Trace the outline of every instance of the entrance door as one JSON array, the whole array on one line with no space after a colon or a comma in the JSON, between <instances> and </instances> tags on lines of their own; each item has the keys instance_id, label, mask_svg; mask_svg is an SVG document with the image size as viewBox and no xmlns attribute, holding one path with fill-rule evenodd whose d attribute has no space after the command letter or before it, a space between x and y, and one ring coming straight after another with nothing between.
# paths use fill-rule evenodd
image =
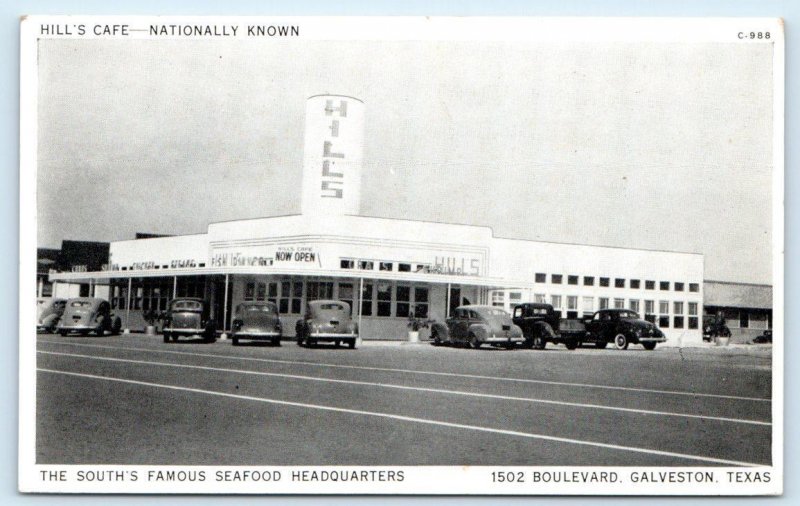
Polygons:
<instances>
[{"instance_id":1,"label":"entrance door","mask_svg":"<svg viewBox=\"0 0 800 506\"><path fill-rule=\"evenodd\" d=\"M214 279L213 286L213 300L214 312L213 310L215 325L218 330L227 330L226 326L225 317L226 314L224 305L225 303L225 280L224 276ZM232 279L229 279L228 287L227 308L228 319L230 319L232 304L231 290L232 284Z\"/></svg>"},{"instance_id":2,"label":"entrance door","mask_svg":"<svg viewBox=\"0 0 800 506\"><path fill-rule=\"evenodd\" d=\"M455 308L461 305L461 291L460 287L451 287L450 290L449 305L447 317L451 317L454 313Z\"/></svg>"}]
</instances>

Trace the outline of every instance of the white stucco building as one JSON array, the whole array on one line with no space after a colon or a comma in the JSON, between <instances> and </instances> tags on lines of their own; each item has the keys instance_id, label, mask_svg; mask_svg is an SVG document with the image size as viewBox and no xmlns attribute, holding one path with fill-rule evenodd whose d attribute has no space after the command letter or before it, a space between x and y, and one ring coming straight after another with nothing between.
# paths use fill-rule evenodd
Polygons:
<instances>
[{"instance_id":1,"label":"white stucco building","mask_svg":"<svg viewBox=\"0 0 800 506\"><path fill-rule=\"evenodd\" d=\"M233 306L244 300L273 300L278 304L289 338L307 300L335 298L350 302L360 323L362 339L403 339L406 335L409 314L442 321L458 305L469 303L491 304L509 309L520 301L548 301L566 317L578 317L606 307L631 308L660 326L672 345L702 342L703 262L702 254L530 241L498 237L487 227L358 216L363 138L363 104L350 96L316 96L308 99L301 214L209 224L207 233L111 242L108 266L102 271L51 274L56 283L91 283L93 287L107 287L113 307L123 315L124 326L134 329L144 327L143 311L166 308L167 301L176 296L202 296L210 300L219 329L229 329Z\"/></svg>"}]
</instances>

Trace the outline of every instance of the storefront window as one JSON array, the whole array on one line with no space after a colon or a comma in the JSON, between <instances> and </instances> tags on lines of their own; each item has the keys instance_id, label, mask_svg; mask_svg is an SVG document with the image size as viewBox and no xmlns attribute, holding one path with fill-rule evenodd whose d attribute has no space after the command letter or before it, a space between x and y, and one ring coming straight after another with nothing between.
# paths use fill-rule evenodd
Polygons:
<instances>
[{"instance_id":1,"label":"storefront window","mask_svg":"<svg viewBox=\"0 0 800 506\"><path fill-rule=\"evenodd\" d=\"M654 300L645 300L645 320L655 324L655 317Z\"/></svg>"},{"instance_id":2,"label":"storefront window","mask_svg":"<svg viewBox=\"0 0 800 506\"><path fill-rule=\"evenodd\" d=\"M306 283L306 295L307 301L330 299L333 299L333 282L324 282L310 281Z\"/></svg>"},{"instance_id":3,"label":"storefront window","mask_svg":"<svg viewBox=\"0 0 800 506\"><path fill-rule=\"evenodd\" d=\"M266 299L266 293L267 293L266 289L267 287L265 282L259 282L258 284L257 282L256 293L256 300L261 301L265 301Z\"/></svg>"},{"instance_id":4,"label":"storefront window","mask_svg":"<svg viewBox=\"0 0 800 506\"><path fill-rule=\"evenodd\" d=\"M608 309L609 305L609 299L606 297L600 297L599 300L599 306L598 306L600 310L607 309Z\"/></svg>"},{"instance_id":5,"label":"storefront window","mask_svg":"<svg viewBox=\"0 0 800 506\"><path fill-rule=\"evenodd\" d=\"M683 302L681 302L677 301L673 303L674 314L679 315L683 314Z\"/></svg>"},{"instance_id":6,"label":"storefront window","mask_svg":"<svg viewBox=\"0 0 800 506\"><path fill-rule=\"evenodd\" d=\"M338 283L338 299L349 304L352 311L352 316L355 317L357 316L357 310L353 303L353 284L349 283Z\"/></svg>"},{"instance_id":7,"label":"storefront window","mask_svg":"<svg viewBox=\"0 0 800 506\"><path fill-rule=\"evenodd\" d=\"M578 296L567 296L567 318L577 318L578 300Z\"/></svg>"},{"instance_id":8,"label":"storefront window","mask_svg":"<svg viewBox=\"0 0 800 506\"><path fill-rule=\"evenodd\" d=\"M659 322L658 326L664 328L669 328L670 324L669 311L669 301L659 301Z\"/></svg>"},{"instance_id":9,"label":"storefront window","mask_svg":"<svg viewBox=\"0 0 800 506\"><path fill-rule=\"evenodd\" d=\"M401 285L396 286L396 316L405 318L409 316L410 310L410 300L411 290L409 286Z\"/></svg>"},{"instance_id":10,"label":"storefront window","mask_svg":"<svg viewBox=\"0 0 800 506\"><path fill-rule=\"evenodd\" d=\"M361 314L364 316L372 316L373 289L373 283L364 283L362 293L362 307Z\"/></svg>"},{"instance_id":11,"label":"storefront window","mask_svg":"<svg viewBox=\"0 0 800 506\"><path fill-rule=\"evenodd\" d=\"M594 310L594 298L592 297L583 297L583 314L585 315L589 315L593 314Z\"/></svg>"},{"instance_id":12,"label":"storefront window","mask_svg":"<svg viewBox=\"0 0 800 506\"><path fill-rule=\"evenodd\" d=\"M414 311L414 315L418 318L428 318L429 295L429 291L427 287L415 287L414 292L414 298L415 302Z\"/></svg>"},{"instance_id":13,"label":"storefront window","mask_svg":"<svg viewBox=\"0 0 800 506\"><path fill-rule=\"evenodd\" d=\"M673 328L680 329L684 328L684 317L682 316L677 316L677 315L673 317Z\"/></svg>"},{"instance_id":14,"label":"storefront window","mask_svg":"<svg viewBox=\"0 0 800 506\"><path fill-rule=\"evenodd\" d=\"M272 282L268 283L268 291L269 301L277 304L278 290L278 283L276 282Z\"/></svg>"},{"instance_id":15,"label":"storefront window","mask_svg":"<svg viewBox=\"0 0 800 506\"><path fill-rule=\"evenodd\" d=\"M491 302L493 306L498 307L504 307L505 299L504 295L504 291L500 290L496 290L491 292Z\"/></svg>"},{"instance_id":16,"label":"storefront window","mask_svg":"<svg viewBox=\"0 0 800 506\"><path fill-rule=\"evenodd\" d=\"M244 299L246 301L250 301L254 300L255 294L255 282L247 282L245 286Z\"/></svg>"},{"instance_id":17,"label":"storefront window","mask_svg":"<svg viewBox=\"0 0 800 506\"><path fill-rule=\"evenodd\" d=\"M302 281L297 281L293 282L289 281L281 281L281 291L279 301L279 312L282 314L297 314L301 313L302 307L302 294L303 286Z\"/></svg>"},{"instance_id":18,"label":"storefront window","mask_svg":"<svg viewBox=\"0 0 800 506\"><path fill-rule=\"evenodd\" d=\"M391 317L391 312L392 287L391 283L385 282L377 283L377 311L376 315L380 317Z\"/></svg>"}]
</instances>

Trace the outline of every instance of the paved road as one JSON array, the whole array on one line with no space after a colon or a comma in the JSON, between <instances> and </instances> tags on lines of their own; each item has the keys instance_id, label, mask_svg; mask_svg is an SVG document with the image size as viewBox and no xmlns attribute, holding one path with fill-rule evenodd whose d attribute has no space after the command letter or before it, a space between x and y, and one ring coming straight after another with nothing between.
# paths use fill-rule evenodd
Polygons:
<instances>
[{"instance_id":1,"label":"paved road","mask_svg":"<svg viewBox=\"0 0 800 506\"><path fill-rule=\"evenodd\" d=\"M356 350L329 348L306 349L287 342L280 346L231 346L229 340L208 344L185 342L165 344L158 338L135 335L98 338L39 335L37 346L37 464L257 465L650 465L683 466L769 464L771 460L771 355L769 349L658 349L652 352L581 349L570 352L559 346L544 351L447 348L427 345L365 345Z\"/></svg>"}]
</instances>

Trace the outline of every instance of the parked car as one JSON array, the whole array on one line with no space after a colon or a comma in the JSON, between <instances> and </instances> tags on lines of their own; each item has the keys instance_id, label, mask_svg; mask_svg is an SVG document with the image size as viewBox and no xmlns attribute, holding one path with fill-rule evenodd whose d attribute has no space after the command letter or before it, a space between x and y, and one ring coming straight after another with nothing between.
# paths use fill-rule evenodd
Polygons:
<instances>
[{"instance_id":1,"label":"parked car","mask_svg":"<svg viewBox=\"0 0 800 506\"><path fill-rule=\"evenodd\" d=\"M522 347L533 348L539 350L545 349L547 342L562 343L572 351L585 336L585 324L581 321L567 319L562 321L560 312L555 311L552 305L543 303L523 303L516 306L513 311L513 323L521 328L525 339Z\"/></svg>"},{"instance_id":2,"label":"parked car","mask_svg":"<svg viewBox=\"0 0 800 506\"><path fill-rule=\"evenodd\" d=\"M171 339L176 342L180 336L186 337L197 336L202 337L204 342L213 342L216 338L216 327L210 315L210 304L201 298L186 298L177 298L170 301L164 321L163 334L163 339L165 343Z\"/></svg>"},{"instance_id":3,"label":"parked car","mask_svg":"<svg viewBox=\"0 0 800 506\"><path fill-rule=\"evenodd\" d=\"M772 330L768 329L763 331L761 335L755 337L752 341L755 344L772 344Z\"/></svg>"},{"instance_id":4,"label":"parked car","mask_svg":"<svg viewBox=\"0 0 800 506\"><path fill-rule=\"evenodd\" d=\"M453 317L447 319L444 323L438 322L434 323L431 330L431 336L434 345L449 344L465 344L477 349L484 344L512 348L524 342L524 336L521 328L514 324L510 315L502 309L492 306L470 305L456 307Z\"/></svg>"},{"instance_id":5,"label":"parked car","mask_svg":"<svg viewBox=\"0 0 800 506\"><path fill-rule=\"evenodd\" d=\"M731 330L728 328L722 315L707 315L703 317L703 340L710 341L717 337L731 337Z\"/></svg>"},{"instance_id":6,"label":"parked car","mask_svg":"<svg viewBox=\"0 0 800 506\"><path fill-rule=\"evenodd\" d=\"M238 345L242 339L252 340L268 340L275 346L279 346L282 333L282 328L277 305L271 302L257 302L243 302L236 307L233 318L231 335L232 345Z\"/></svg>"},{"instance_id":7,"label":"parked car","mask_svg":"<svg viewBox=\"0 0 800 506\"><path fill-rule=\"evenodd\" d=\"M602 348L608 343L613 343L617 349L627 349L630 344L641 344L646 350L653 350L658 342L665 342L666 338L662 331L654 324L642 319L635 311L623 309L604 309L596 312L586 323L586 341L592 341Z\"/></svg>"},{"instance_id":8,"label":"parked car","mask_svg":"<svg viewBox=\"0 0 800 506\"><path fill-rule=\"evenodd\" d=\"M119 334L121 327L121 319L112 313L109 302L100 298L83 297L67 299L63 314L57 326L58 333L63 336L73 332L83 335L87 335L91 332L95 332L99 336L103 336L107 331L114 335Z\"/></svg>"},{"instance_id":9,"label":"parked car","mask_svg":"<svg viewBox=\"0 0 800 506\"><path fill-rule=\"evenodd\" d=\"M56 333L57 326L64 311L66 303L66 299L46 297L48 298L37 298L37 331L44 331L50 333Z\"/></svg>"},{"instance_id":10,"label":"parked car","mask_svg":"<svg viewBox=\"0 0 800 506\"><path fill-rule=\"evenodd\" d=\"M336 300L316 300L308 303L305 314L297 323L295 327L298 345L314 346L319 342L333 342L336 346L345 343L354 350L358 336L358 326L351 318L351 309L348 303Z\"/></svg>"}]
</instances>

